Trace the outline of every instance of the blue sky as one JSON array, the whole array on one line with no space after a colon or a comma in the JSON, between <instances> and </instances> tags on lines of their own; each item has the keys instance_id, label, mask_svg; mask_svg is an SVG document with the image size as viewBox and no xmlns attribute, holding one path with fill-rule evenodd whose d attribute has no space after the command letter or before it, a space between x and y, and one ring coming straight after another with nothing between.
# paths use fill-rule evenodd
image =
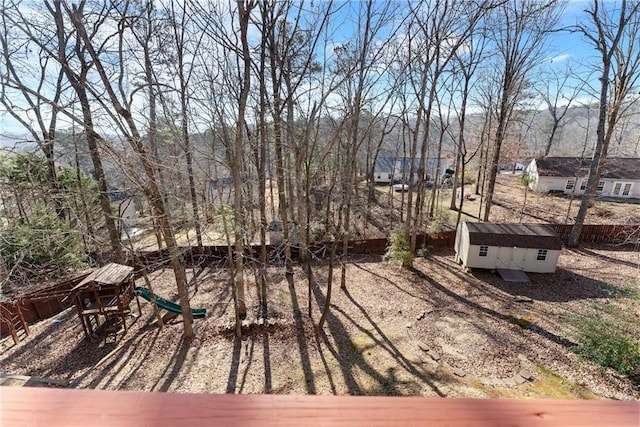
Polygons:
<instances>
[{"instance_id":1,"label":"blue sky","mask_svg":"<svg viewBox=\"0 0 640 427\"><path fill-rule=\"evenodd\" d=\"M576 64L597 59L595 50L580 33L563 31L552 35L550 39L549 60L551 67L556 67L560 70L564 68L569 64ZM24 128L0 107L0 145L8 145L7 137L25 135ZM564 27L575 25L577 21L585 16L584 10L589 6L590 2L586 1L569 1L561 20L560 25ZM331 26L335 31L336 40L332 41L337 44L345 41L353 30L353 26L345 21L341 22L340 18L336 16L331 21ZM349 13L348 10L357 7L357 3L343 4L343 13ZM608 2L609 7L616 2ZM382 3L375 6L381 7Z\"/></svg>"}]
</instances>

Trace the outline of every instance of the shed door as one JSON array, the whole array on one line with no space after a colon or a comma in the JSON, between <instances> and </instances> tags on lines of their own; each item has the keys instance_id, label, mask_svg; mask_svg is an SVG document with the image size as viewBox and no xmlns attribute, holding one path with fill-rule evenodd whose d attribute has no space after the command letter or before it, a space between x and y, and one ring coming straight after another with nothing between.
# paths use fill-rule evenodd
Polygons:
<instances>
[{"instance_id":1,"label":"shed door","mask_svg":"<svg viewBox=\"0 0 640 427\"><path fill-rule=\"evenodd\" d=\"M497 248L496 268L510 269L512 253L512 248L504 247Z\"/></svg>"},{"instance_id":2,"label":"shed door","mask_svg":"<svg viewBox=\"0 0 640 427\"><path fill-rule=\"evenodd\" d=\"M513 247L499 247L496 262L496 268L519 270L523 270L525 266L526 249Z\"/></svg>"},{"instance_id":3,"label":"shed door","mask_svg":"<svg viewBox=\"0 0 640 427\"><path fill-rule=\"evenodd\" d=\"M511 267L509 268L516 270L525 270L526 249L522 248L512 248L512 252Z\"/></svg>"}]
</instances>

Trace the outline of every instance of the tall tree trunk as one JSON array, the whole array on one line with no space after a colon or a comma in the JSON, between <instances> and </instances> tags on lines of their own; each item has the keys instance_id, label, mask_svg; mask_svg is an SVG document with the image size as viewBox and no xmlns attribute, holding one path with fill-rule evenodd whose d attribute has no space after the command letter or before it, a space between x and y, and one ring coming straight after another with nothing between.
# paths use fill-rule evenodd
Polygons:
<instances>
[{"instance_id":1,"label":"tall tree trunk","mask_svg":"<svg viewBox=\"0 0 640 427\"><path fill-rule=\"evenodd\" d=\"M492 205L496 181L498 173L501 148L505 137L507 124L510 114L508 111L508 97L509 93L506 87L509 83L505 83L505 88L503 88L502 99L501 103L493 149L493 153L489 167L489 181L487 186L483 221L485 222L489 221L490 212Z\"/></svg>"},{"instance_id":2,"label":"tall tree trunk","mask_svg":"<svg viewBox=\"0 0 640 427\"><path fill-rule=\"evenodd\" d=\"M599 113L593 159L590 167L586 190L583 195L576 219L568 239L567 245L574 248L578 245L581 231L589 206L595 196L600 178L603 162L606 158L615 126L619 119L620 107L626 97L631 91L640 71L640 56L634 47L637 43L626 42L622 51L620 45L624 37L637 42L640 31L640 2L631 2L627 11L627 1L623 0L617 13L617 22L606 19L608 12L599 13L599 1L594 1L592 10L588 11L596 28L596 35L590 34L586 29L582 28L582 32L594 43L602 58L602 73L599 79L601 83ZM609 99L610 74L614 65L614 85L611 99Z\"/></svg>"},{"instance_id":3,"label":"tall tree trunk","mask_svg":"<svg viewBox=\"0 0 640 427\"><path fill-rule=\"evenodd\" d=\"M179 23L174 10L174 4L172 1L171 6L171 11L173 19L173 27L176 44L176 48L178 67L179 88L181 115L181 133L183 145L183 150L185 154L187 167L187 172L190 192L190 200L196 234L198 248L202 248L202 234L194 173L191 141L189 131L189 120L188 95L187 91L188 79L185 75L184 33L186 24L184 21L184 15L186 11L182 9L182 18ZM195 51L190 54L197 54Z\"/></svg>"},{"instance_id":4,"label":"tall tree trunk","mask_svg":"<svg viewBox=\"0 0 640 427\"><path fill-rule=\"evenodd\" d=\"M67 61L65 26L60 3L55 1L54 9L50 9L55 21L58 45L58 55L57 59L65 73L77 96L81 105L84 129L93 166L93 175L97 183L99 194L99 200L108 233L111 246L113 261L118 262L124 262L124 258L120 238L111 209L106 179L98 146L99 137L94 128L93 117L86 89L87 82L86 77L89 71L89 67L84 58L84 54L79 43L75 47L75 51L81 63L81 72L77 75Z\"/></svg>"},{"instance_id":5,"label":"tall tree trunk","mask_svg":"<svg viewBox=\"0 0 640 427\"><path fill-rule=\"evenodd\" d=\"M237 299L237 312L240 319L246 318L246 307L244 283L244 258L243 254L244 246L243 230L244 225L242 184L243 176L243 156L245 116L251 81L251 56L248 41L248 29L251 9L256 5L251 1L238 0L240 35L242 50L242 62L243 66L240 96L238 106L238 117L236 128L233 168L232 172L234 181L234 216L235 262L234 287Z\"/></svg>"},{"instance_id":6,"label":"tall tree trunk","mask_svg":"<svg viewBox=\"0 0 640 427\"><path fill-rule=\"evenodd\" d=\"M155 169L144 146L134 118L130 111L121 103L111 82L111 78L107 72L87 33L82 20L83 16L82 10L74 6L70 11L65 4L66 10L70 17L80 39L83 43L103 84L109 99L115 110L127 126L130 133L126 138L141 163L148 182L148 186L145 191L159 221L171 260L174 273L183 316L183 335L186 340L194 337L193 324L193 318L189 300L186 276L169 216L170 214L167 209L158 184ZM93 137L98 138L97 133Z\"/></svg>"},{"instance_id":7,"label":"tall tree trunk","mask_svg":"<svg viewBox=\"0 0 640 427\"><path fill-rule=\"evenodd\" d=\"M336 248L336 241L331 243L329 266L327 280L327 291L324 305L322 311L321 317L318 323L318 329L322 329L328 315L330 311L331 299L332 295L333 277L334 264Z\"/></svg>"}]
</instances>

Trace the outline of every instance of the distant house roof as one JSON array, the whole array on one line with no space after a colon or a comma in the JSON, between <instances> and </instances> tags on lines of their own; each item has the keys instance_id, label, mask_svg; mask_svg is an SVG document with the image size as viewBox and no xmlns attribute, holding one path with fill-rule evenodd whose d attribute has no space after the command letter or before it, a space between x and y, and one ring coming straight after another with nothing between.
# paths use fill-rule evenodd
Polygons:
<instances>
[{"instance_id":1,"label":"distant house roof","mask_svg":"<svg viewBox=\"0 0 640 427\"><path fill-rule=\"evenodd\" d=\"M386 172L390 172L394 170L395 166L395 157L380 156L376 159L375 170L376 171Z\"/></svg>"},{"instance_id":2,"label":"distant house roof","mask_svg":"<svg viewBox=\"0 0 640 427\"><path fill-rule=\"evenodd\" d=\"M483 222L473 223L467 222L467 227L469 231L469 239L470 245L485 245L489 246L549 249L559 250L562 246L560 238L552 227L544 224L515 224L481 223Z\"/></svg>"},{"instance_id":3,"label":"distant house roof","mask_svg":"<svg viewBox=\"0 0 640 427\"><path fill-rule=\"evenodd\" d=\"M578 159L574 157L546 157L548 158L535 159L539 176L571 177L580 176L586 176L593 159ZM601 178L620 179L627 179L640 180L640 158L607 158L604 162Z\"/></svg>"},{"instance_id":4,"label":"distant house roof","mask_svg":"<svg viewBox=\"0 0 640 427\"><path fill-rule=\"evenodd\" d=\"M410 173L411 163L411 157L405 157L381 156L377 158L374 170L377 172L395 172L405 174ZM435 174L438 159L434 157L427 157L425 163L425 167L428 174ZM420 159L416 158L413 163L414 165L414 173L418 173ZM441 168L443 168L446 160L441 160Z\"/></svg>"}]
</instances>

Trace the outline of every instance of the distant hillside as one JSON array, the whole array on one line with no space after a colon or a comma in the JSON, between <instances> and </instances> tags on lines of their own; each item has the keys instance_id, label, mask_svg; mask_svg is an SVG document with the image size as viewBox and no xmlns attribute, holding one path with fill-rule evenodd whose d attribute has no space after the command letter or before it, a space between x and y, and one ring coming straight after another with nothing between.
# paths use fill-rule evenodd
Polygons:
<instances>
[{"instance_id":1,"label":"distant hillside","mask_svg":"<svg viewBox=\"0 0 640 427\"><path fill-rule=\"evenodd\" d=\"M557 132L549 156L591 156L596 138L597 116L597 105L590 106L579 106L570 108L563 120ZM640 103L636 103L627 113L624 119L619 123L611 143L608 155L612 157L640 157ZM523 152L523 158L538 157L543 154L552 126L552 118L547 110L529 112L522 117L523 122L529 124L530 129L525 135L526 148Z\"/></svg>"}]
</instances>

